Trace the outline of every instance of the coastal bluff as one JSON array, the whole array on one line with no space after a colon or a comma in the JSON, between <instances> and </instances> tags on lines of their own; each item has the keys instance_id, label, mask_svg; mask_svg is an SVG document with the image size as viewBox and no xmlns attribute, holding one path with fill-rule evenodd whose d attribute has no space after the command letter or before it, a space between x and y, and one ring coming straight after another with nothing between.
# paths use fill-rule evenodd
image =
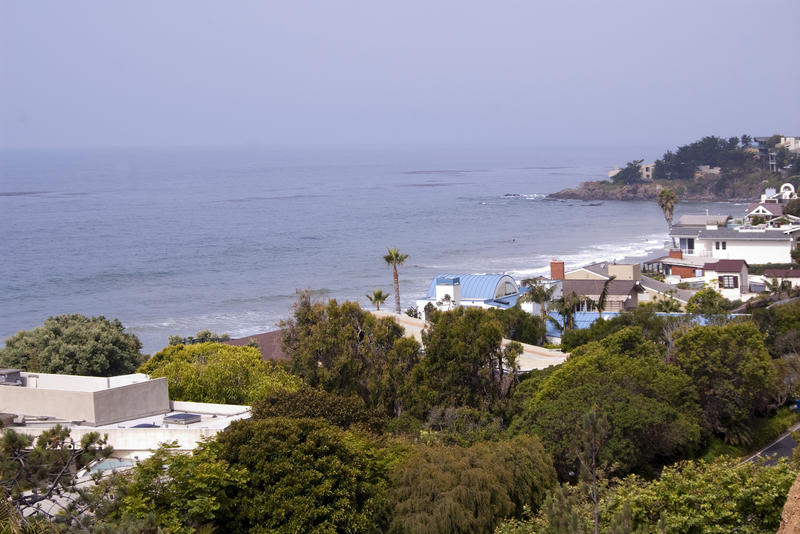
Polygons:
<instances>
[{"instance_id":1,"label":"coastal bluff","mask_svg":"<svg viewBox=\"0 0 800 534\"><path fill-rule=\"evenodd\" d=\"M779 187L779 183L783 178L779 176L774 176L769 179L737 179L733 177L724 177L708 180L661 180L649 182L640 182L629 184L616 184L607 180L589 181L583 182L577 187L564 189L555 193L549 194L547 198L563 200L580 200L584 201L605 200L632 201L656 201L660 191L665 188L673 189L681 201L703 201L746 202L758 197L765 187Z\"/></svg>"}]
</instances>

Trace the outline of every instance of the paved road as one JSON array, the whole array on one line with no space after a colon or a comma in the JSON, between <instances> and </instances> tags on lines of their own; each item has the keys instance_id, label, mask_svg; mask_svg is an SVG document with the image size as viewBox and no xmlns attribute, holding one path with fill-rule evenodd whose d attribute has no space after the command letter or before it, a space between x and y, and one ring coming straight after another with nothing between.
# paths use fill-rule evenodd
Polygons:
<instances>
[{"instance_id":1,"label":"paved road","mask_svg":"<svg viewBox=\"0 0 800 534\"><path fill-rule=\"evenodd\" d=\"M787 458L791 459L793 450L797 446L797 442L791 437L791 432L800 428L800 425L795 425L790 431L783 435L774 442L746 460L747 461L752 461L759 457L775 456L766 461L769 464L775 464L779 458Z\"/></svg>"}]
</instances>

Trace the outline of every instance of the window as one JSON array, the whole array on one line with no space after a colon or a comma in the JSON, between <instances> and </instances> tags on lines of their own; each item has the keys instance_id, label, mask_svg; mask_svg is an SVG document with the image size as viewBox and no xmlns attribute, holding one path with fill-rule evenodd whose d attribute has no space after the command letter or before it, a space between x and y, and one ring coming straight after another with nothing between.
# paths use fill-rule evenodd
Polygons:
<instances>
[{"instance_id":1,"label":"window","mask_svg":"<svg viewBox=\"0 0 800 534\"><path fill-rule=\"evenodd\" d=\"M724 242L721 242L721 246L722 250L726 250L726 242L722 241Z\"/></svg>"},{"instance_id":2,"label":"window","mask_svg":"<svg viewBox=\"0 0 800 534\"><path fill-rule=\"evenodd\" d=\"M715 249L718 250L720 249L720 243L721 242L717 241L715 243Z\"/></svg>"},{"instance_id":3,"label":"window","mask_svg":"<svg viewBox=\"0 0 800 534\"><path fill-rule=\"evenodd\" d=\"M719 276L719 284L720 288L731 289L738 288L738 276L733 276L728 275L724 276Z\"/></svg>"},{"instance_id":4,"label":"window","mask_svg":"<svg viewBox=\"0 0 800 534\"><path fill-rule=\"evenodd\" d=\"M589 299L586 299L575 305L575 312L590 312L595 311L595 304L593 300Z\"/></svg>"}]
</instances>

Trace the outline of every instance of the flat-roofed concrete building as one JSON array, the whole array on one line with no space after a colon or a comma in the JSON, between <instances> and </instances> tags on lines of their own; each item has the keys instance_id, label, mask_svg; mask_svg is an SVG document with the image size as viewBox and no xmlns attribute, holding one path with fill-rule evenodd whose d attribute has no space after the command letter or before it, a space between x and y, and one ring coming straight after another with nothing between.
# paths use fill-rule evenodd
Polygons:
<instances>
[{"instance_id":1,"label":"flat-roofed concrete building","mask_svg":"<svg viewBox=\"0 0 800 534\"><path fill-rule=\"evenodd\" d=\"M78 441L88 432L98 432L107 436L117 458L145 458L163 442L176 442L178 451L191 451L199 441L212 436L228 427L233 421L250 417L250 406L174 401L169 400L167 377L151 379L145 374L135 374L112 377L96 377L23 372L12 369L2 369L0 373L0 407L5 425L21 433L36 436L57 425L69 428L72 438Z\"/></svg>"}]
</instances>

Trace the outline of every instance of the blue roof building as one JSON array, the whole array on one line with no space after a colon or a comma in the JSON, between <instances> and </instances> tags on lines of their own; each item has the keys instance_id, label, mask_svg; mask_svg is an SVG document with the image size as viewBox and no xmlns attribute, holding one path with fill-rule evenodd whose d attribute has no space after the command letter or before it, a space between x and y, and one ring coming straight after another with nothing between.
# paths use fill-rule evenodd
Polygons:
<instances>
[{"instance_id":1,"label":"blue roof building","mask_svg":"<svg viewBox=\"0 0 800 534\"><path fill-rule=\"evenodd\" d=\"M479 275L471 274L440 274L433 279L429 287L426 298L416 303L421 311L429 302L439 309L447 310L459 306L470 306L507 309L516 305L519 297L526 291L525 287L521 290L514 279L510 276L505 274L483 274Z\"/></svg>"}]
</instances>

